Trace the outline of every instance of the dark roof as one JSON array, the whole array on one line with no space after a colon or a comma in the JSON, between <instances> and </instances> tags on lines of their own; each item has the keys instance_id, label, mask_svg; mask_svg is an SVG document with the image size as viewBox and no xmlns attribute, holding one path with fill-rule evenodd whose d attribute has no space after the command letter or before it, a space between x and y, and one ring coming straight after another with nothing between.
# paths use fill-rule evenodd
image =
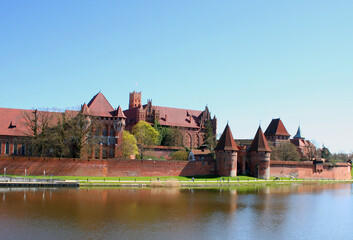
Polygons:
<instances>
[{"instance_id":1,"label":"dark roof","mask_svg":"<svg viewBox=\"0 0 353 240\"><path fill-rule=\"evenodd\" d=\"M218 150L233 151L237 151L239 150L235 142L230 129L229 125L227 124L224 131L221 136L215 149L213 150Z\"/></svg>"},{"instance_id":2,"label":"dark roof","mask_svg":"<svg viewBox=\"0 0 353 240\"><path fill-rule=\"evenodd\" d=\"M265 132L265 136L288 136L289 138L290 134L287 131L284 125L280 119L279 118L277 119L272 119L272 120Z\"/></svg>"},{"instance_id":3,"label":"dark roof","mask_svg":"<svg viewBox=\"0 0 353 240\"><path fill-rule=\"evenodd\" d=\"M292 138L296 139L296 138L300 139L304 139L304 137L302 137L300 126L299 125L296 135Z\"/></svg>"},{"instance_id":4,"label":"dark roof","mask_svg":"<svg viewBox=\"0 0 353 240\"><path fill-rule=\"evenodd\" d=\"M271 152L271 148L270 148L266 139L261 128L262 127L259 127L255 136L249 149L249 151L266 152Z\"/></svg>"}]
</instances>

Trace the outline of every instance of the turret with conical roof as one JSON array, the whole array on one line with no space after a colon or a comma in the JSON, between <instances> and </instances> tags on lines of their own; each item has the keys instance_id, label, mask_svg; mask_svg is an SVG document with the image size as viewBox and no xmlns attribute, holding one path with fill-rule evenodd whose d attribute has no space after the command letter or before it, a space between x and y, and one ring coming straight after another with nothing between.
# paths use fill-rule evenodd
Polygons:
<instances>
[{"instance_id":1,"label":"turret with conical roof","mask_svg":"<svg viewBox=\"0 0 353 240\"><path fill-rule=\"evenodd\" d=\"M221 136L215 149L216 158L217 164L217 173L221 176L236 176L237 172L237 153L239 149L234 140L232 133L228 124L227 124Z\"/></svg>"},{"instance_id":2,"label":"turret with conical roof","mask_svg":"<svg viewBox=\"0 0 353 240\"><path fill-rule=\"evenodd\" d=\"M250 173L256 177L260 178L261 179L269 179L270 177L270 156L271 150L263 132L262 131L261 127L259 127L249 149L250 155Z\"/></svg>"},{"instance_id":3,"label":"turret with conical roof","mask_svg":"<svg viewBox=\"0 0 353 240\"><path fill-rule=\"evenodd\" d=\"M302 136L301 130L299 125L296 135L292 138L297 139L306 139L303 137Z\"/></svg>"}]
</instances>

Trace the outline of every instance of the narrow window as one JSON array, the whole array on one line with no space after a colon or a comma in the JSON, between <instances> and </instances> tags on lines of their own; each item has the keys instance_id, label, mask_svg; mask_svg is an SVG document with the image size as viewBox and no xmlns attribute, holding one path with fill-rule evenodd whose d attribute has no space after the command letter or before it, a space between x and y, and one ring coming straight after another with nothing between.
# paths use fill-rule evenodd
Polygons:
<instances>
[{"instance_id":1,"label":"narrow window","mask_svg":"<svg viewBox=\"0 0 353 240\"><path fill-rule=\"evenodd\" d=\"M0 141L0 156L2 153L2 143Z\"/></svg>"},{"instance_id":2,"label":"narrow window","mask_svg":"<svg viewBox=\"0 0 353 240\"><path fill-rule=\"evenodd\" d=\"M10 152L10 146L9 142L6 142L5 147L5 154L7 154L7 156Z\"/></svg>"},{"instance_id":3,"label":"narrow window","mask_svg":"<svg viewBox=\"0 0 353 240\"><path fill-rule=\"evenodd\" d=\"M31 156L32 154L32 147L30 144L28 147L28 155Z\"/></svg>"},{"instance_id":4,"label":"narrow window","mask_svg":"<svg viewBox=\"0 0 353 240\"><path fill-rule=\"evenodd\" d=\"M109 156L111 158L115 157L114 156L114 149L110 149Z\"/></svg>"},{"instance_id":5,"label":"narrow window","mask_svg":"<svg viewBox=\"0 0 353 240\"><path fill-rule=\"evenodd\" d=\"M21 147L21 155L25 155L26 153L26 145L22 144Z\"/></svg>"},{"instance_id":6,"label":"narrow window","mask_svg":"<svg viewBox=\"0 0 353 240\"><path fill-rule=\"evenodd\" d=\"M95 150L95 158L98 159L99 159L100 155L100 150L101 149L97 148Z\"/></svg>"},{"instance_id":7,"label":"narrow window","mask_svg":"<svg viewBox=\"0 0 353 240\"><path fill-rule=\"evenodd\" d=\"M14 143L13 146L13 154L16 155L18 154L18 147L17 143Z\"/></svg>"}]
</instances>

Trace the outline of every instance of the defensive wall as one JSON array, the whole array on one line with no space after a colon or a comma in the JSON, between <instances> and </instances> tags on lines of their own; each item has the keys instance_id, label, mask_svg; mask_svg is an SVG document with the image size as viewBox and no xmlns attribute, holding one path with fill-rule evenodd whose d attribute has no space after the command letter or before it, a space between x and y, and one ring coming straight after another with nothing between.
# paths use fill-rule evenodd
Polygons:
<instances>
[{"instance_id":1,"label":"defensive wall","mask_svg":"<svg viewBox=\"0 0 353 240\"><path fill-rule=\"evenodd\" d=\"M0 174L3 174L4 168L6 168L6 174L11 175L24 175L26 169L27 175L43 175L45 170L46 175L61 176L100 176L104 177L129 176L185 176L212 175L216 174L216 161L190 161L154 160L127 160L121 159L87 160L68 158L46 158L24 157L11 157L0 157ZM351 165L347 163L338 163L334 165L330 165L329 163L313 164L313 162L279 161L270 161L270 175L273 177L287 177L317 179L351 179Z\"/></svg>"},{"instance_id":2,"label":"defensive wall","mask_svg":"<svg viewBox=\"0 0 353 240\"><path fill-rule=\"evenodd\" d=\"M271 177L289 177L309 179L327 179L346 180L351 179L351 165L348 163L337 163L333 165L330 163L318 163L314 164L313 162L309 161L300 162L294 161L270 161L270 173Z\"/></svg>"},{"instance_id":3,"label":"defensive wall","mask_svg":"<svg viewBox=\"0 0 353 240\"><path fill-rule=\"evenodd\" d=\"M197 161L197 162L162 160L127 160L121 159L87 160L68 158L46 158L24 157L0 157L0 175L6 167L6 174L11 175L24 175L26 170L28 175L43 175L45 170L46 175L61 176L100 176L104 177L125 176L186 176L209 175L215 175L215 161Z\"/></svg>"}]
</instances>

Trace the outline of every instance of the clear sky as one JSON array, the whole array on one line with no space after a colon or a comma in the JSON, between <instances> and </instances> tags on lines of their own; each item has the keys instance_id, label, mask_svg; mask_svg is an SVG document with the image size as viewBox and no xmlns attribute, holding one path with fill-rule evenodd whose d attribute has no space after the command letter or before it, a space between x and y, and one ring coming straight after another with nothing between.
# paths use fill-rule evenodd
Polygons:
<instances>
[{"instance_id":1,"label":"clear sky","mask_svg":"<svg viewBox=\"0 0 353 240\"><path fill-rule=\"evenodd\" d=\"M264 131L272 118L281 118L290 134L294 135L300 122L303 134L307 139L314 140L320 147L323 143L333 152L353 152L353 108L353 1L335 0L258 1L226 0L179 0L173 1L157 0L112 1L66 0L48 1L2 0L0 4L0 80L1 84L0 107L19 108L74 108L89 100L100 90L115 108L120 104L124 110L128 107L129 91L142 91L143 104L150 98L155 105L203 110L206 104L218 120L218 133L222 132L228 120L235 138L252 138L255 134L260 121Z\"/></svg>"}]
</instances>

